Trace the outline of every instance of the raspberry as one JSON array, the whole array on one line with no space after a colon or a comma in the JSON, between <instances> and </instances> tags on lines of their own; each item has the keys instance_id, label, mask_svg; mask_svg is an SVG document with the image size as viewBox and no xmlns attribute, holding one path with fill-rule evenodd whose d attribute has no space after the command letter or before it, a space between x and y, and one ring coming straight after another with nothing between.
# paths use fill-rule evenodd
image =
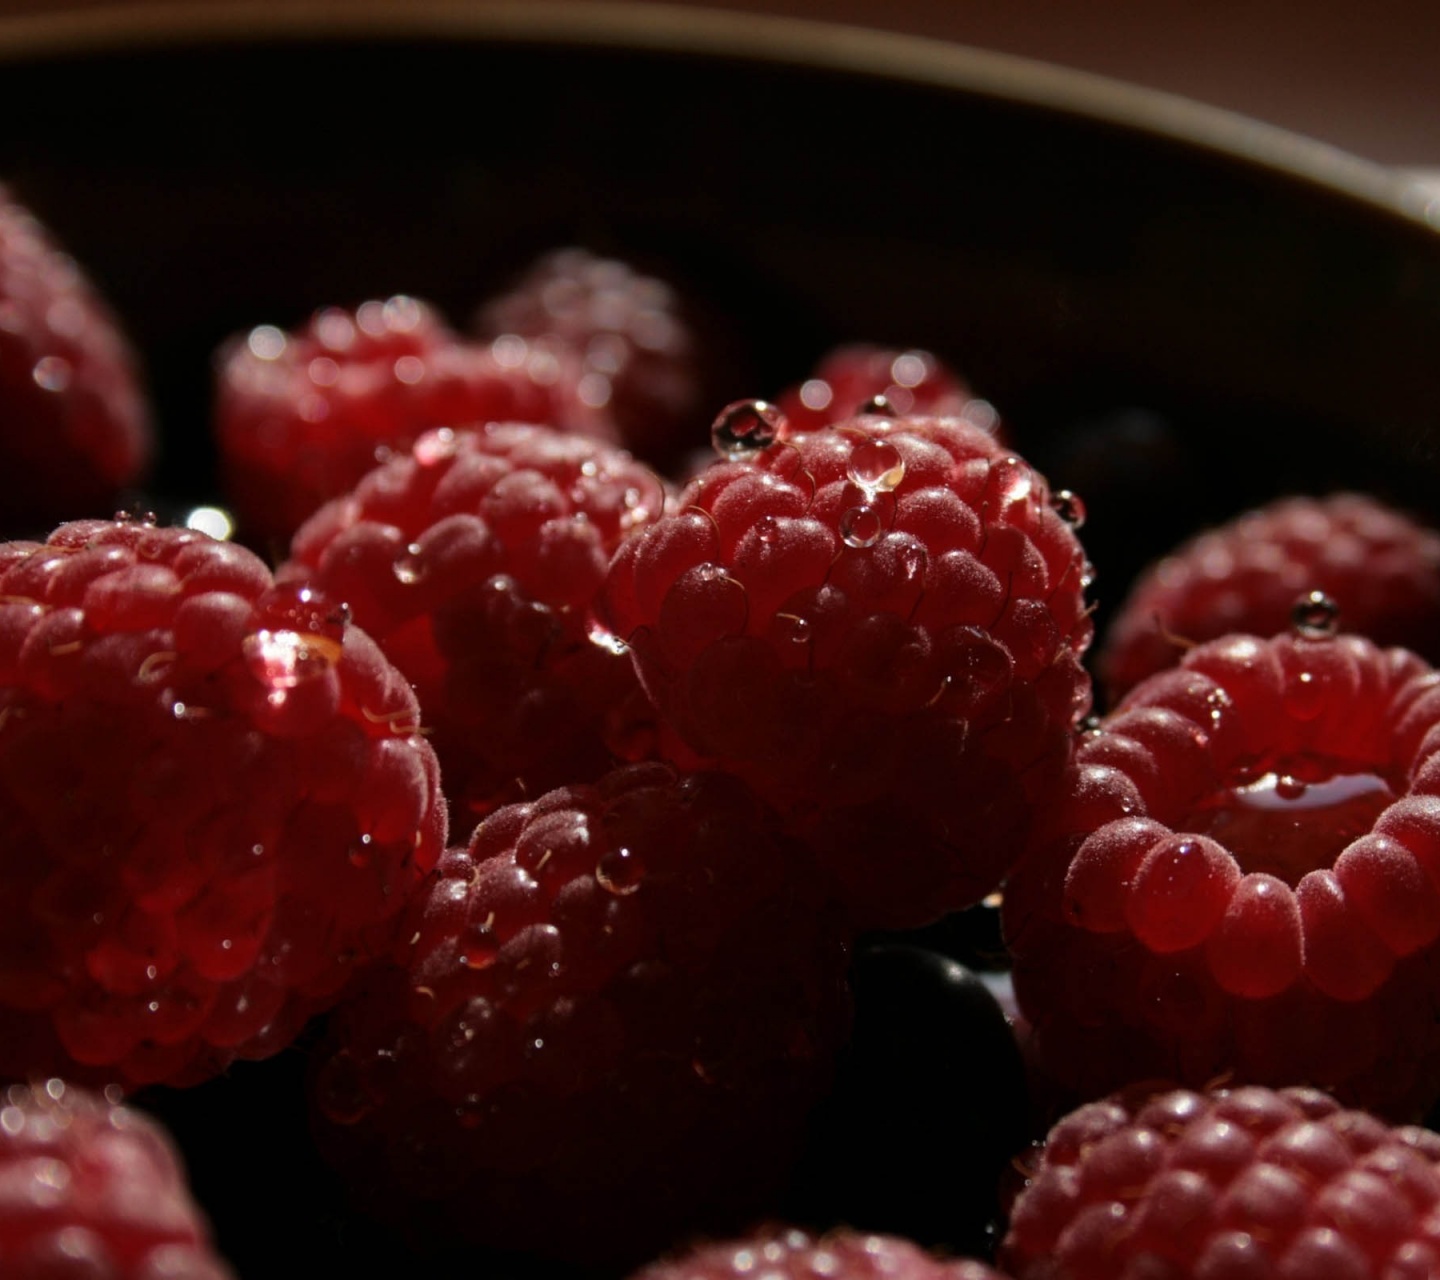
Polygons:
<instances>
[{"instance_id":1,"label":"raspberry","mask_svg":"<svg viewBox=\"0 0 1440 1280\"><path fill-rule=\"evenodd\" d=\"M1035 805L1067 761L1073 727L1089 705L1089 683L1080 661L1092 632L1083 593L1089 572L1082 548L1052 504L1044 478L982 431L958 419L863 417L835 427L791 436L712 467L692 481L669 514L620 547L599 601L601 621L629 645L643 685L693 754L744 776L828 862L861 928L912 926L976 901L996 886L1017 851ZM765 439L766 409L740 406L721 422L721 441L736 450Z\"/></svg>"},{"instance_id":2,"label":"raspberry","mask_svg":"<svg viewBox=\"0 0 1440 1280\"><path fill-rule=\"evenodd\" d=\"M1415 1014L1440 998L1440 674L1407 650L1381 649L1362 637L1300 632L1269 638L1230 636L1190 649L1178 667L1145 680L1081 742L1067 796L1057 801L1006 887L1005 917L1019 1005L1035 1027L1041 1061L1063 1081L1090 1097L1137 1077L1161 1076L1199 1085L1225 1072L1242 1082L1313 1084L1358 1104L1406 1119L1431 1103L1440 1085L1440 1023Z\"/></svg>"},{"instance_id":3,"label":"raspberry","mask_svg":"<svg viewBox=\"0 0 1440 1280\"><path fill-rule=\"evenodd\" d=\"M1440 1136L1415 1126L1391 1127L1364 1112L1344 1109L1326 1094L1309 1089L1250 1086L1197 1093L1181 1089L1138 1089L1083 1106L1057 1123L1032 1163L1029 1181L1013 1206L1009 1230L999 1250L999 1263L1018 1280L1109 1280L1118 1276L1192 1280L1362 1280L1440 1275Z\"/></svg>"},{"instance_id":4,"label":"raspberry","mask_svg":"<svg viewBox=\"0 0 1440 1280\"><path fill-rule=\"evenodd\" d=\"M757 1274L777 1280L1005 1280L1000 1274L979 1261L936 1257L906 1239L893 1236L861 1233L843 1227L819 1236L792 1226L774 1225L755 1230L740 1239L702 1243L676 1255L655 1261L635 1273L631 1280L745 1280Z\"/></svg>"},{"instance_id":5,"label":"raspberry","mask_svg":"<svg viewBox=\"0 0 1440 1280\"><path fill-rule=\"evenodd\" d=\"M13 1085L0 1093L0 1273L13 1280L228 1280L232 1272L213 1254L207 1222L191 1197L177 1154L165 1130L139 1112L53 1078L43 1085Z\"/></svg>"},{"instance_id":6,"label":"raspberry","mask_svg":"<svg viewBox=\"0 0 1440 1280\"><path fill-rule=\"evenodd\" d=\"M427 304L405 296L365 302L352 313L333 307L316 312L302 331L290 335L268 324L228 341L218 354L215 426L228 495L249 539L283 541L326 500L346 492L391 451L407 449L426 429L502 420L546 423L601 436L612 434L607 424L585 407L573 388L581 373L571 353L518 342L484 345L466 342L451 332Z\"/></svg>"},{"instance_id":7,"label":"raspberry","mask_svg":"<svg viewBox=\"0 0 1440 1280\"><path fill-rule=\"evenodd\" d=\"M25 481L6 485L5 526L15 532L113 509L117 494L143 476L154 448L153 429L132 352L108 308L84 273L28 211L0 186L0 401L4 406L0 436L0 472Z\"/></svg>"},{"instance_id":8,"label":"raspberry","mask_svg":"<svg viewBox=\"0 0 1440 1280\"><path fill-rule=\"evenodd\" d=\"M396 964L338 1010L318 1059L313 1094L324 1149L379 1204L421 1222L426 1211L483 1244L591 1261L639 1261L669 1244L680 1230L734 1225L784 1180L809 1106L824 1092L848 1028L847 949L823 881L738 779L719 774L680 777L662 764L641 764L492 814L478 826L468 847L449 850L409 917Z\"/></svg>"},{"instance_id":9,"label":"raspberry","mask_svg":"<svg viewBox=\"0 0 1440 1280\"><path fill-rule=\"evenodd\" d=\"M45 542L0 545L0 912L0 1076L63 1075L127 1084L194 1082L240 1057L263 1057L283 1047L311 1014L331 1005L360 962L387 944L406 895L441 852L445 817L435 756L415 730L418 712L411 690L369 639L308 593L277 587L254 554L191 530L89 520L62 526Z\"/></svg>"},{"instance_id":10,"label":"raspberry","mask_svg":"<svg viewBox=\"0 0 1440 1280\"><path fill-rule=\"evenodd\" d=\"M439 757L455 825L467 834L477 818L499 805L599 776L613 765L612 753L643 752L630 738L650 715L627 658L589 640L589 608L618 544L661 513L666 493L659 479L624 453L595 441L537 426L491 423L479 431L432 431L314 516L298 533L281 581L308 581L330 597L347 601L357 624L374 637L416 689Z\"/></svg>"},{"instance_id":11,"label":"raspberry","mask_svg":"<svg viewBox=\"0 0 1440 1280\"><path fill-rule=\"evenodd\" d=\"M1098 671L1113 702L1146 676L1174 665L1185 645L1237 632L1270 635L1287 629L1295 600L1315 590L1335 600L1343 629L1367 636L1380 645L1408 647L1433 660L1440 656L1440 535L1374 498L1360 493L1342 493L1323 498L1288 497L1251 511L1229 523L1197 536L1155 564L1138 580L1111 625L1098 654Z\"/></svg>"},{"instance_id":12,"label":"raspberry","mask_svg":"<svg viewBox=\"0 0 1440 1280\"><path fill-rule=\"evenodd\" d=\"M618 258L598 256L583 248L570 246L543 256L511 289L480 308L474 327L483 337L500 340L540 339L578 353L584 370L575 390L582 402L614 422L621 440L642 455L662 458L673 451L675 441L703 421L707 387L693 322L673 287Z\"/></svg>"},{"instance_id":13,"label":"raspberry","mask_svg":"<svg viewBox=\"0 0 1440 1280\"><path fill-rule=\"evenodd\" d=\"M866 342L836 346L821 359L808 379L782 393L775 402L792 431L812 431L859 414L878 397L898 416L967 416L975 425L995 433L999 421L989 403L977 399L961 378L933 353L921 350L898 350Z\"/></svg>"}]
</instances>

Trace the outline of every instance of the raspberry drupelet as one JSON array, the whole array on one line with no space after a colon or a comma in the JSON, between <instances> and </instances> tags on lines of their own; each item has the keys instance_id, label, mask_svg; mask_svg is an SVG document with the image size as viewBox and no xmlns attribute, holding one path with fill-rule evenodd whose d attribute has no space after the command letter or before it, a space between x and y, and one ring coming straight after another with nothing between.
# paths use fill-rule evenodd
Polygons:
<instances>
[{"instance_id":1,"label":"raspberry drupelet","mask_svg":"<svg viewBox=\"0 0 1440 1280\"><path fill-rule=\"evenodd\" d=\"M778 1280L1006 1280L999 1272L977 1260L936 1256L901 1237L838 1228L821 1235L792 1226L774 1225L756 1229L740 1238L702 1243L655 1261L635 1273L630 1280L745 1280L758 1274Z\"/></svg>"},{"instance_id":2,"label":"raspberry drupelet","mask_svg":"<svg viewBox=\"0 0 1440 1280\"><path fill-rule=\"evenodd\" d=\"M1407 1120L1431 1105L1440 1086L1440 984L1440 674L1407 650L1380 648L1362 637L1329 634L1322 620L1270 639L1234 635L1195 647L1176 668L1145 680L1080 742L1067 795L1055 803L1005 888L1004 920L1020 1007L1034 1028L1040 1060L1066 1086L1092 1097L1136 1078L1165 1077L1196 1086L1220 1076L1266 1084L1304 1083L1326 1088L1349 1102Z\"/></svg>"},{"instance_id":3,"label":"raspberry drupelet","mask_svg":"<svg viewBox=\"0 0 1440 1280\"><path fill-rule=\"evenodd\" d=\"M62 520L112 511L118 494L143 478L154 450L154 431L134 352L96 288L35 217L0 185L0 406L0 472L8 476L0 534L29 534Z\"/></svg>"},{"instance_id":4,"label":"raspberry drupelet","mask_svg":"<svg viewBox=\"0 0 1440 1280\"><path fill-rule=\"evenodd\" d=\"M324 501L345 493L390 452L407 450L426 429L500 421L543 423L606 438L614 436L608 421L583 404L575 388L583 372L573 352L519 341L491 344L466 340L455 334L428 303L404 296L364 302L351 312L334 306L317 311L300 331L289 333L265 324L227 341L217 353L215 423L222 479L244 535L252 544L283 543Z\"/></svg>"},{"instance_id":5,"label":"raspberry drupelet","mask_svg":"<svg viewBox=\"0 0 1440 1280\"><path fill-rule=\"evenodd\" d=\"M1440 1135L1414 1126L1392 1127L1362 1111L1348 1110L1316 1089L1249 1086L1204 1091L1139 1086L1081 1107L1058 1122L1028 1162L1029 1181L1016 1199L997 1261L1017 1280L1113 1280L1117 1277L1180 1280L1418 1280L1440 1275Z\"/></svg>"},{"instance_id":6,"label":"raspberry drupelet","mask_svg":"<svg viewBox=\"0 0 1440 1280\"><path fill-rule=\"evenodd\" d=\"M0 1089L0 1274L14 1280L230 1280L232 1272L213 1252L208 1224L192 1197L169 1134L143 1113L52 1077L46 1082Z\"/></svg>"},{"instance_id":7,"label":"raspberry drupelet","mask_svg":"<svg viewBox=\"0 0 1440 1280\"><path fill-rule=\"evenodd\" d=\"M751 404L729 409L716 430L734 458L714 464L688 485L669 514L620 547L598 605L601 622L629 646L644 687L691 754L745 777L827 861L860 927L910 927L976 902L999 883L1022 842L1034 808L1067 763L1074 726L1089 708L1090 685L1081 661L1092 631L1084 593L1090 570L1076 534L1056 510L1044 478L982 430L955 418L863 416L816 432L788 432L770 406Z\"/></svg>"},{"instance_id":8,"label":"raspberry drupelet","mask_svg":"<svg viewBox=\"0 0 1440 1280\"><path fill-rule=\"evenodd\" d=\"M1287 629L1294 599L1313 590L1329 596L1339 608L1339 624L1382 645L1408 647L1433 662L1440 658L1440 534L1376 498L1362 493L1336 493L1326 497L1292 496L1276 500L1195 537L1160 560L1138 580L1112 622L1097 653L1097 669L1112 703L1145 677L1175 664L1186 646L1233 633L1271 635Z\"/></svg>"},{"instance_id":9,"label":"raspberry drupelet","mask_svg":"<svg viewBox=\"0 0 1440 1280\"><path fill-rule=\"evenodd\" d=\"M684 776L655 763L626 766L592 786L569 787L495 812L478 826L469 845L449 850L409 914L394 963L338 1009L315 1059L312 1094L321 1144L365 1202L487 1245L590 1263L637 1264L696 1229L734 1230L785 1183L810 1106L826 1091L849 1026L848 941L821 874L738 779L722 774Z\"/></svg>"},{"instance_id":10,"label":"raspberry drupelet","mask_svg":"<svg viewBox=\"0 0 1440 1280\"><path fill-rule=\"evenodd\" d=\"M350 494L327 505L298 532L279 580L307 584L349 605L354 621L372 636L417 690L431 743L436 747L458 839L497 805L536 796L563 784L596 779L619 758L646 754L653 716L625 655L590 641L590 607L617 546L662 514L667 492L659 479L625 452L583 437L525 424L490 424L472 431L436 430L368 475Z\"/></svg>"},{"instance_id":11,"label":"raspberry drupelet","mask_svg":"<svg viewBox=\"0 0 1440 1280\"><path fill-rule=\"evenodd\" d=\"M369 638L311 593L279 587L254 554L194 531L132 521L81 521L60 527L46 542L0 545L0 1004L0 1078L53 1074L126 1085L195 1083L241 1057L264 1057L285 1046L309 1016L329 1006L359 966L389 944L399 910L443 847L445 814L434 753L418 732L418 710L410 687Z\"/></svg>"}]
</instances>

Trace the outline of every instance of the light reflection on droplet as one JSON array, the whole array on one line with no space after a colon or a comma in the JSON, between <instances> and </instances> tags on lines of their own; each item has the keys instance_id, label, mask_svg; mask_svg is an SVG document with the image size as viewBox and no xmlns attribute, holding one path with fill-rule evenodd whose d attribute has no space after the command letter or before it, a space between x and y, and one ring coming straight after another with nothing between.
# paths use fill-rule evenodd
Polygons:
<instances>
[{"instance_id":1,"label":"light reflection on droplet","mask_svg":"<svg viewBox=\"0 0 1440 1280\"><path fill-rule=\"evenodd\" d=\"M785 416L778 408L762 400L742 400L728 405L716 418L711 429L712 446L724 458L734 460L762 450L773 444L786 425Z\"/></svg>"},{"instance_id":2,"label":"light reflection on droplet","mask_svg":"<svg viewBox=\"0 0 1440 1280\"><path fill-rule=\"evenodd\" d=\"M184 519L185 527L204 533L217 540L224 541L229 540L233 534L235 527L234 519L229 512L222 508L214 506L197 506L187 513Z\"/></svg>"},{"instance_id":3,"label":"light reflection on droplet","mask_svg":"<svg viewBox=\"0 0 1440 1280\"><path fill-rule=\"evenodd\" d=\"M877 511L871 506L863 505L848 509L841 517L839 523L839 530L846 545L852 548L859 549L870 547L878 540L882 531L881 519Z\"/></svg>"},{"instance_id":4,"label":"light reflection on droplet","mask_svg":"<svg viewBox=\"0 0 1440 1280\"><path fill-rule=\"evenodd\" d=\"M32 370L32 377L36 384L44 390L58 393L64 391L70 384L73 371L69 362L62 357L53 355L43 357L36 362Z\"/></svg>"}]
</instances>

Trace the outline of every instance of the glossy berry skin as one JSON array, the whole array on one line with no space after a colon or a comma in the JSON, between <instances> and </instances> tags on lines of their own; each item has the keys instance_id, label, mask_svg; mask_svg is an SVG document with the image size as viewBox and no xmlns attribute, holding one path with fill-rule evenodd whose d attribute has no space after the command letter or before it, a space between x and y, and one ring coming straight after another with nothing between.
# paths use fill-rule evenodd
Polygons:
<instances>
[{"instance_id":1,"label":"glossy berry skin","mask_svg":"<svg viewBox=\"0 0 1440 1280\"><path fill-rule=\"evenodd\" d=\"M457 839L466 839L476 820L499 805L532 797L567 783L593 780L609 769L617 756L645 754L653 718L625 655L590 641L590 606L619 544L662 514L667 491L654 474L618 449L575 435L526 424L489 424L473 431L432 431L363 479L350 494L330 503L300 529L279 579L308 584L349 605L353 620L375 639L418 692L428 736L438 751Z\"/></svg>"},{"instance_id":2,"label":"glossy berry skin","mask_svg":"<svg viewBox=\"0 0 1440 1280\"><path fill-rule=\"evenodd\" d=\"M691 316L675 287L620 258L602 256L576 245L545 254L509 289L487 302L475 316L474 327L484 339L512 341L517 337L568 350L578 357L582 371L574 389L582 403L613 424L619 439L640 456L666 461L689 432L702 424L709 406L709 372Z\"/></svg>"},{"instance_id":3,"label":"glossy berry skin","mask_svg":"<svg viewBox=\"0 0 1440 1280\"><path fill-rule=\"evenodd\" d=\"M1030 1162L1029 1181L1013 1206L1009 1228L998 1261L1015 1280L1103 1280L1132 1275L1167 1280L1373 1280L1440 1275L1440 1135L1414 1126L1394 1127L1312 1089L1247 1086L1197 1092L1181 1089L1136 1089L1085 1105L1058 1122Z\"/></svg>"},{"instance_id":4,"label":"glossy berry skin","mask_svg":"<svg viewBox=\"0 0 1440 1280\"><path fill-rule=\"evenodd\" d=\"M590 786L574 786L495 812L477 827L469 846L450 849L409 915L395 964L337 1012L317 1056L313 1095L320 1142L368 1203L418 1225L435 1221L484 1245L593 1263L636 1263L670 1245L679 1231L735 1227L784 1182L809 1107L825 1092L848 1027L847 946L822 880L806 856L776 832L774 820L737 779L719 774L679 777L664 765L631 765Z\"/></svg>"},{"instance_id":5,"label":"glossy berry skin","mask_svg":"<svg viewBox=\"0 0 1440 1280\"><path fill-rule=\"evenodd\" d=\"M111 311L82 270L29 211L0 186L0 438L0 472L12 478L3 501L3 532L29 534L63 519L110 514L120 493L143 477L154 451L154 433L134 354Z\"/></svg>"},{"instance_id":6,"label":"glossy berry skin","mask_svg":"<svg viewBox=\"0 0 1440 1280\"><path fill-rule=\"evenodd\" d=\"M237 1057L264 1057L287 1045L308 1017L333 1003L360 963L388 944L404 898L441 852L445 817L434 753L420 735L413 692L367 636L310 594L277 587L257 556L194 531L129 522L90 521L63 525L45 542L0 545L0 1006L0 1078L52 1074L124 1084L189 1083L221 1070Z\"/></svg>"},{"instance_id":7,"label":"glossy berry skin","mask_svg":"<svg viewBox=\"0 0 1440 1280\"><path fill-rule=\"evenodd\" d=\"M1375 498L1359 493L1284 497L1195 537L1154 564L1136 583L1110 627L1097 654L1097 668L1112 702L1148 675L1174 665L1186 646L1237 632L1272 635L1288 629L1295 600L1317 590L1337 605L1339 626L1386 646L1406 646L1433 661L1440 656L1440 534Z\"/></svg>"},{"instance_id":8,"label":"glossy berry skin","mask_svg":"<svg viewBox=\"0 0 1440 1280\"><path fill-rule=\"evenodd\" d=\"M1196 1086L1221 1075L1267 1084L1308 1083L1401 1119L1421 1113L1440 1091L1440 1033L1433 1019L1416 1017L1440 992L1440 675L1408 650L1379 648L1361 637L1294 634L1269 639L1233 635L1189 650L1180 666L1144 681L1080 743L1066 798L1056 803L1006 887L1003 924L1015 960L1014 987L1046 1068L1086 1097L1130 1081L1159 1074Z\"/></svg>"},{"instance_id":9,"label":"glossy berry skin","mask_svg":"<svg viewBox=\"0 0 1440 1280\"><path fill-rule=\"evenodd\" d=\"M208 1225L192 1197L178 1156L166 1132L140 1112L54 1078L34 1085L13 1085L0 1092L0 1272L11 1280L230 1280L232 1273L212 1250Z\"/></svg>"},{"instance_id":10,"label":"glossy berry skin","mask_svg":"<svg viewBox=\"0 0 1440 1280\"><path fill-rule=\"evenodd\" d=\"M631 1280L743 1280L757 1273L783 1280L1005 1280L998 1272L978 1260L936 1257L904 1238L840 1228L821 1235L786 1225L770 1225L734 1239L702 1242L684 1251L653 1262L634 1273Z\"/></svg>"},{"instance_id":11,"label":"glossy berry skin","mask_svg":"<svg viewBox=\"0 0 1440 1280\"><path fill-rule=\"evenodd\" d=\"M792 431L811 431L854 417L879 396L896 416L967 416L967 409L975 425L994 433L999 421L989 403L978 400L963 379L935 354L919 349L903 350L870 343L849 343L831 349L821 358L808 378L782 392L774 401Z\"/></svg>"},{"instance_id":12,"label":"glossy berry skin","mask_svg":"<svg viewBox=\"0 0 1440 1280\"><path fill-rule=\"evenodd\" d=\"M1067 762L1073 726L1088 708L1090 688L1080 661L1091 634L1084 592L1089 566L1073 532L1052 507L1045 479L985 433L958 419L866 417L811 433L799 433L708 469L688 485L669 514L620 548L599 603L600 619L630 647L642 684L691 752L747 779L825 859L860 927L909 927L975 902L996 886L1018 851L1035 805Z\"/></svg>"},{"instance_id":13,"label":"glossy berry skin","mask_svg":"<svg viewBox=\"0 0 1440 1280\"><path fill-rule=\"evenodd\" d=\"M431 306L411 297L366 301L352 311L336 307L322 309L294 334L266 324L228 340L217 353L214 422L224 486L245 538L258 545L283 544L324 501L344 493L393 452L408 449L425 430L498 421L545 423L609 438L612 428L581 401L574 389L581 372L572 352L516 341L506 344L476 343L455 335Z\"/></svg>"}]
</instances>

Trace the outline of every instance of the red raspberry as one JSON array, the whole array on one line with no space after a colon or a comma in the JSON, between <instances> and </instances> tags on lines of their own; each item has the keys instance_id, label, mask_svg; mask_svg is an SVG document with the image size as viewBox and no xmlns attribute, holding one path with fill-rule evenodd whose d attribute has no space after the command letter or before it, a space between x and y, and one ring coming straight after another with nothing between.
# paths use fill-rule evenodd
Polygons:
<instances>
[{"instance_id":1,"label":"red raspberry","mask_svg":"<svg viewBox=\"0 0 1440 1280\"><path fill-rule=\"evenodd\" d=\"M0 471L12 479L6 486L4 526L12 530L113 510L117 494L140 478L150 462L154 441L148 405L141 389L133 355L112 314L83 272L29 212L0 186L0 404Z\"/></svg>"},{"instance_id":2,"label":"red raspberry","mask_svg":"<svg viewBox=\"0 0 1440 1280\"><path fill-rule=\"evenodd\" d=\"M998 1272L976 1260L935 1257L908 1240L889 1235L865 1234L842 1227L820 1236L797 1228L777 1225L764 1227L737 1239L702 1243L676 1255L658 1260L636 1272L631 1280L751 1280L758 1275L777 1280L1006 1280Z\"/></svg>"},{"instance_id":3,"label":"red raspberry","mask_svg":"<svg viewBox=\"0 0 1440 1280\"><path fill-rule=\"evenodd\" d=\"M141 1113L52 1078L44 1085L13 1085L0 1093L0 1272L9 1280L226 1280L232 1273L213 1253L208 1225L193 1200L177 1154L165 1130Z\"/></svg>"},{"instance_id":4,"label":"red raspberry","mask_svg":"<svg viewBox=\"0 0 1440 1280\"><path fill-rule=\"evenodd\" d=\"M798 433L737 460L718 463L691 482L669 514L620 548L600 600L602 622L629 644L645 689L695 754L745 777L827 861L861 927L909 927L976 901L1000 882L1029 824L1032 808L1068 760L1073 726L1089 706L1089 682L1080 662L1091 634L1083 591L1090 571L1074 533L1054 509L1044 478L982 431L957 419L866 417L815 433ZM741 408L722 423L732 441L755 440Z\"/></svg>"},{"instance_id":5,"label":"red raspberry","mask_svg":"<svg viewBox=\"0 0 1440 1280\"><path fill-rule=\"evenodd\" d=\"M1120 1276L1176 1280L1375 1280L1440 1276L1440 1136L1418 1127L1392 1127L1312 1089L1249 1086L1204 1092L1137 1090L1086 1105L1058 1122L1033 1161L1029 1182L1016 1200L998 1261L1018 1280L1112 1280Z\"/></svg>"},{"instance_id":6,"label":"red raspberry","mask_svg":"<svg viewBox=\"0 0 1440 1280\"><path fill-rule=\"evenodd\" d=\"M589 639L589 608L618 545L661 513L666 495L661 481L623 452L589 439L526 424L490 424L478 431L434 431L366 477L350 495L329 504L298 532L281 581L310 581L327 596L348 602L355 622L375 638L416 689L439 758L456 828L467 834L478 817L498 806L572 782L595 779L611 767L613 756L643 750L628 738L639 720L652 719L626 656Z\"/></svg>"},{"instance_id":7,"label":"red raspberry","mask_svg":"<svg viewBox=\"0 0 1440 1280\"><path fill-rule=\"evenodd\" d=\"M693 322L673 287L620 259L598 256L583 248L569 247L543 256L513 288L483 306L474 321L481 336L497 339L510 335L562 345L579 354L584 371L575 389L582 402L614 422L620 438L641 455L663 459L674 451L675 440L702 423L707 401L704 375Z\"/></svg>"},{"instance_id":8,"label":"red raspberry","mask_svg":"<svg viewBox=\"0 0 1440 1280\"><path fill-rule=\"evenodd\" d=\"M408 685L359 629L347 626L307 593L278 588L254 554L190 530L96 521L62 525L47 542L0 545L0 904L0 1076L25 1077L41 1072L136 1084L197 1081L239 1057L262 1057L282 1048L311 1014L332 1004L360 962L387 944L408 891L440 853L445 823L434 753L416 733L417 707Z\"/></svg>"},{"instance_id":9,"label":"red raspberry","mask_svg":"<svg viewBox=\"0 0 1440 1280\"><path fill-rule=\"evenodd\" d=\"M1287 629L1296 599L1316 590L1335 600L1343 629L1367 636L1379 644L1406 646L1433 660L1440 656L1440 535L1370 496L1343 492L1326 498L1288 497L1252 511L1190 541L1162 559L1137 581L1109 629L1098 655L1098 669L1113 703L1144 677L1174 665L1186 645L1237 632L1270 635Z\"/></svg>"},{"instance_id":10,"label":"red raspberry","mask_svg":"<svg viewBox=\"0 0 1440 1280\"><path fill-rule=\"evenodd\" d=\"M919 349L901 350L864 342L835 347L820 360L810 377L782 393L775 402L792 432L817 430L860 414L878 397L898 416L966 416L977 426L994 434L999 420L989 402L977 399L962 379L933 353Z\"/></svg>"},{"instance_id":11,"label":"red raspberry","mask_svg":"<svg viewBox=\"0 0 1440 1280\"><path fill-rule=\"evenodd\" d=\"M468 847L449 851L410 915L396 965L337 1011L318 1061L314 1092L323 1147L377 1202L415 1218L429 1206L462 1233L489 1245L588 1260L638 1261L669 1245L681 1229L730 1227L762 1203L786 1177L807 1111L830 1083L834 1056L848 1031L847 950L820 876L737 779L719 774L678 777L664 765L630 765L592 786L571 787L496 812L479 825Z\"/></svg>"},{"instance_id":12,"label":"red raspberry","mask_svg":"<svg viewBox=\"0 0 1440 1280\"><path fill-rule=\"evenodd\" d=\"M326 500L344 493L393 450L406 450L425 429L500 421L545 423L608 437L612 430L583 404L573 389L581 371L571 353L523 343L474 345L454 335L428 305L405 296L363 303L353 313L332 307L317 312L302 331L291 335L267 324L225 343L218 355L215 425L227 492L246 535L253 540L284 540Z\"/></svg>"},{"instance_id":13,"label":"red raspberry","mask_svg":"<svg viewBox=\"0 0 1440 1280\"><path fill-rule=\"evenodd\" d=\"M1297 633L1266 639L1234 635L1191 649L1179 667L1145 680L1080 744L1067 797L1058 799L1006 887L1005 920L1019 1005L1035 1027L1041 1060L1065 1082L1090 1097L1137 1077L1161 1076L1199 1085L1224 1073L1250 1083L1312 1083L1357 1104L1408 1119L1432 1102L1440 1085L1440 1023L1415 1011L1440 1002L1440 674L1403 649L1382 650L1363 637Z\"/></svg>"}]
</instances>

